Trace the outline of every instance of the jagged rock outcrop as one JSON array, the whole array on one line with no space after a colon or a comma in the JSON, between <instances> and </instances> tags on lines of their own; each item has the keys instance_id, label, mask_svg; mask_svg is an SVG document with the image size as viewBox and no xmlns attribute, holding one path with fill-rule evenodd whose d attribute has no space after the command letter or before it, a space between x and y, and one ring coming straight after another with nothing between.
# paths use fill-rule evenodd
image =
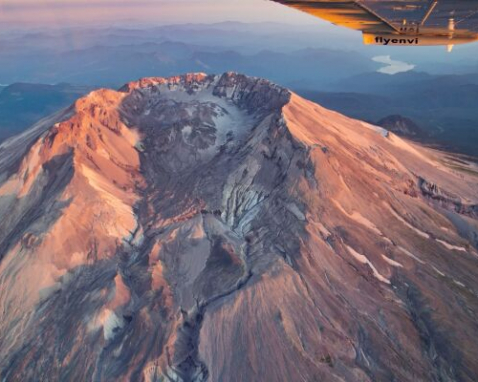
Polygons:
<instances>
[{"instance_id":1,"label":"jagged rock outcrop","mask_svg":"<svg viewBox=\"0 0 478 382\"><path fill-rule=\"evenodd\" d=\"M229 73L219 76L196 74L170 78L152 78L130 83L118 91L98 90L77 101L72 107L0 146L0 380L6 381L296 381L473 381L477 379L478 237L478 175L476 166L402 140L376 127L327 110L265 80Z\"/></svg>"}]
</instances>

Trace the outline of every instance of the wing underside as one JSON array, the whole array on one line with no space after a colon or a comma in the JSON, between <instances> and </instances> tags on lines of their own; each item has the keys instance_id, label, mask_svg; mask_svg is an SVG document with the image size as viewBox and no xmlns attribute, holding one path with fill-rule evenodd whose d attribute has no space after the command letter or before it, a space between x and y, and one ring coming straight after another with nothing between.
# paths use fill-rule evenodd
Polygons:
<instances>
[{"instance_id":1,"label":"wing underside","mask_svg":"<svg viewBox=\"0 0 478 382\"><path fill-rule=\"evenodd\" d=\"M453 33L462 36L476 36L478 32L478 0L347 0L272 0L285 5L303 11L319 18L324 19L338 25L361 31L365 33L380 33L405 34L415 31L419 34L428 30L434 34L443 34L448 35L450 31L450 20L453 20Z\"/></svg>"},{"instance_id":2,"label":"wing underside","mask_svg":"<svg viewBox=\"0 0 478 382\"><path fill-rule=\"evenodd\" d=\"M356 1L319 1L313 0L309 1L305 0L300 1L286 0L273 0L285 5L302 11L337 25L366 32L386 32L390 33L397 30L384 19L367 7Z\"/></svg>"}]
</instances>

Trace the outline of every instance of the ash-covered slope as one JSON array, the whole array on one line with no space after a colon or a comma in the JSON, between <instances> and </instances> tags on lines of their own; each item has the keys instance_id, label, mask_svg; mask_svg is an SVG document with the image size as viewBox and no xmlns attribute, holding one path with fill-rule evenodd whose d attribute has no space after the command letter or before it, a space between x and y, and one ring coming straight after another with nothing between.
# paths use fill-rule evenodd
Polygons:
<instances>
[{"instance_id":1,"label":"ash-covered slope","mask_svg":"<svg viewBox=\"0 0 478 382\"><path fill-rule=\"evenodd\" d=\"M119 91L101 90L91 93L68 110L40 123L32 130L0 146L0 377L2 381L403 381L475 381L478 377L478 296L478 169L471 165L409 143L382 129L330 112L264 80L229 73L221 76L191 75L166 79L154 78L131 83Z\"/></svg>"}]
</instances>

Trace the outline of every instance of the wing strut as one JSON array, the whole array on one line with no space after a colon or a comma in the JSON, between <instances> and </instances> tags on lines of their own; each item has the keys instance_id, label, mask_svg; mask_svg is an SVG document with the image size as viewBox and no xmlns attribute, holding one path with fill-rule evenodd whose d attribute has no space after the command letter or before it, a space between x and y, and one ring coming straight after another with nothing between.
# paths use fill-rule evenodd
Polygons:
<instances>
[{"instance_id":1,"label":"wing strut","mask_svg":"<svg viewBox=\"0 0 478 382\"><path fill-rule=\"evenodd\" d=\"M399 28L398 28L394 25L371 9L367 6L360 0L356 0L355 2L357 6L361 8L365 11L372 15L391 28L397 32L400 32Z\"/></svg>"},{"instance_id":2,"label":"wing strut","mask_svg":"<svg viewBox=\"0 0 478 382\"><path fill-rule=\"evenodd\" d=\"M429 7L427 12L423 18L420 24L422 26L424 26L428 19L431 15L435 9L438 4L438 1L433 1Z\"/></svg>"}]
</instances>

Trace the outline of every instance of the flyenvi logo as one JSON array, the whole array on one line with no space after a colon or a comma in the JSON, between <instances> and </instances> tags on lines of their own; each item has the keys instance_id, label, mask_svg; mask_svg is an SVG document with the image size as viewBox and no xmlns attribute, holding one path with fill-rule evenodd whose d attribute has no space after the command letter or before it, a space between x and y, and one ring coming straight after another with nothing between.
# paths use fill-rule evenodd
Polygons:
<instances>
[{"instance_id":1,"label":"flyenvi logo","mask_svg":"<svg viewBox=\"0 0 478 382\"><path fill-rule=\"evenodd\" d=\"M417 38L386 38L379 36L378 35L375 39L376 43L379 44L387 45L391 44L412 45L418 45L419 43L419 39Z\"/></svg>"}]
</instances>

